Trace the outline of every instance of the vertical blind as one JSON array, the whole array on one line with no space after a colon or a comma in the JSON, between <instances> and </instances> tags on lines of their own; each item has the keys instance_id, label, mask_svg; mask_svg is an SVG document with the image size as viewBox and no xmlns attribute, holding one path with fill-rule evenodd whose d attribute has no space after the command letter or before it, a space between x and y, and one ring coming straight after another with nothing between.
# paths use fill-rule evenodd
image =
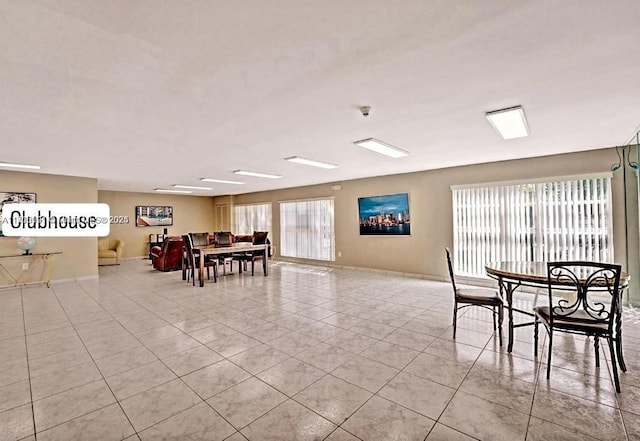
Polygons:
<instances>
[{"instance_id":1,"label":"vertical blind","mask_svg":"<svg viewBox=\"0 0 640 441\"><path fill-rule=\"evenodd\" d=\"M271 232L272 214L272 203L265 203L263 204L239 205L234 206L233 229L234 234L239 235L251 235L255 231L266 231Z\"/></svg>"},{"instance_id":2,"label":"vertical blind","mask_svg":"<svg viewBox=\"0 0 640 441\"><path fill-rule=\"evenodd\" d=\"M280 223L281 255L291 257L329 261L335 261L334 208L334 198L280 202Z\"/></svg>"},{"instance_id":3,"label":"vertical blind","mask_svg":"<svg viewBox=\"0 0 640 441\"><path fill-rule=\"evenodd\" d=\"M602 176L561 179L555 181L465 188L452 187L454 228L454 263L456 273L474 277L485 277L485 263L501 261L529 261L586 260L611 263L613 256L611 176Z\"/></svg>"}]
</instances>

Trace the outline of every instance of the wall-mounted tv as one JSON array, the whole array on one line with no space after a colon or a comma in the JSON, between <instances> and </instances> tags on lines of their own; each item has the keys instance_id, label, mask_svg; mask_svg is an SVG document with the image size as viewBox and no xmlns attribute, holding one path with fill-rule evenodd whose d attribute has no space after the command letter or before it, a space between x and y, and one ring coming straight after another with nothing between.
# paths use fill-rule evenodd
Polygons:
<instances>
[{"instance_id":1,"label":"wall-mounted tv","mask_svg":"<svg viewBox=\"0 0 640 441\"><path fill-rule=\"evenodd\" d=\"M410 235L410 218L408 193L397 194L358 198L360 235Z\"/></svg>"},{"instance_id":2,"label":"wall-mounted tv","mask_svg":"<svg viewBox=\"0 0 640 441\"><path fill-rule=\"evenodd\" d=\"M136 206L135 221L137 227L162 226L169 226L173 225L173 210L172 206Z\"/></svg>"}]
</instances>

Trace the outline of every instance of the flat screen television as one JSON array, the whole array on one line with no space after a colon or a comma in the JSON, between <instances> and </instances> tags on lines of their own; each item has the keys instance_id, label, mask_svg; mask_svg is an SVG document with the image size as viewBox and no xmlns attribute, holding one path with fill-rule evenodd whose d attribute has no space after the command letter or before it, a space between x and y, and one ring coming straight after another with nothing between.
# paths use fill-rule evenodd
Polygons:
<instances>
[{"instance_id":1,"label":"flat screen television","mask_svg":"<svg viewBox=\"0 0 640 441\"><path fill-rule=\"evenodd\" d=\"M360 235L410 235L410 221L409 200L408 193L395 194L358 198Z\"/></svg>"}]
</instances>

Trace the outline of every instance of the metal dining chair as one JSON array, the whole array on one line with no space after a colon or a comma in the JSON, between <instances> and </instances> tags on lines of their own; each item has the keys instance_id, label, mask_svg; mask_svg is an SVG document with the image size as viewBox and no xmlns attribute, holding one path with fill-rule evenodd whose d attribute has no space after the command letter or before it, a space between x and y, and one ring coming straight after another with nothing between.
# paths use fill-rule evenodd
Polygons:
<instances>
[{"instance_id":1,"label":"metal dining chair","mask_svg":"<svg viewBox=\"0 0 640 441\"><path fill-rule=\"evenodd\" d=\"M540 322L544 325L549 338L546 379L550 378L553 343L554 331L578 334L594 337L596 367L600 367L599 352L599 338L606 339L610 349L612 370L616 391L621 393L616 360L618 356L621 370L625 373L626 369L621 352L621 307L621 292L620 287L621 265L580 261L566 261L547 263L548 285L548 306L540 306L534 307L535 320L534 325L534 353L537 358L538 346L538 329ZM562 285L562 290L570 291L574 294L570 299L554 297L553 293ZM598 297L598 293L607 295L606 301Z\"/></svg>"},{"instance_id":2,"label":"metal dining chair","mask_svg":"<svg viewBox=\"0 0 640 441\"><path fill-rule=\"evenodd\" d=\"M471 306L479 306L492 311L493 325L494 332L498 329L499 345L502 346L503 301L502 298L497 290L480 288L457 288L453 271L451 259L451 254L448 248L445 248L448 267L450 278L452 284L454 295L453 322L453 339L455 340L456 336L457 320L457 312L461 309Z\"/></svg>"}]
</instances>

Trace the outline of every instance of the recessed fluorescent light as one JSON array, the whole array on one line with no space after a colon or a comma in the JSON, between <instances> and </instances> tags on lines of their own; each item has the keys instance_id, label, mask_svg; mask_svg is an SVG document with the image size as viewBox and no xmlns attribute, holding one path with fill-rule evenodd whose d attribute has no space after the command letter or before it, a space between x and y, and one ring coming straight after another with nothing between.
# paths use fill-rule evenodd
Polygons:
<instances>
[{"instance_id":1,"label":"recessed fluorescent light","mask_svg":"<svg viewBox=\"0 0 640 441\"><path fill-rule=\"evenodd\" d=\"M156 188L154 191L158 192L171 193L187 194L191 194L192 192L193 191L180 190L166 189Z\"/></svg>"},{"instance_id":2,"label":"recessed fluorescent light","mask_svg":"<svg viewBox=\"0 0 640 441\"><path fill-rule=\"evenodd\" d=\"M22 164L16 163L0 162L0 167L10 168L29 169L35 169L37 170L41 168L40 166L36 165Z\"/></svg>"},{"instance_id":3,"label":"recessed fluorescent light","mask_svg":"<svg viewBox=\"0 0 640 441\"><path fill-rule=\"evenodd\" d=\"M176 184L172 186L175 188L186 189L199 190L203 190L207 191L209 190L213 190L213 188L209 187L193 186Z\"/></svg>"},{"instance_id":4,"label":"recessed fluorescent light","mask_svg":"<svg viewBox=\"0 0 640 441\"><path fill-rule=\"evenodd\" d=\"M281 175L269 174L265 173L257 172L242 170L237 170L233 172L234 174L250 176L266 178L273 179L278 179L282 177Z\"/></svg>"},{"instance_id":5,"label":"recessed fluorescent light","mask_svg":"<svg viewBox=\"0 0 640 441\"><path fill-rule=\"evenodd\" d=\"M355 145L359 146L390 157L395 158L406 156L410 153L408 152L383 142L374 138L366 139L354 142Z\"/></svg>"},{"instance_id":6,"label":"recessed fluorescent light","mask_svg":"<svg viewBox=\"0 0 640 441\"><path fill-rule=\"evenodd\" d=\"M296 163L327 169L332 169L338 167L338 165L330 163L319 161L309 159L297 156L285 158L285 160Z\"/></svg>"},{"instance_id":7,"label":"recessed fluorescent light","mask_svg":"<svg viewBox=\"0 0 640 441\"><path fill-rule=\"evenodd\" d=\"M510 139L524 137L528 136L528 127L524 112L521 106L518 106L510 108L488 112L486 113L486 117L494 128L505 139Z\"/></svg>"},{"instance_id":8,"label":"recessed fluorescent light","mask_svg":"<svg viewBox=\"0 0 640 441\"><path fill-rule=\"evenodd\" d=\"M245 182L234 181L224 180L205 178L201 178L200 180L204 182L209 182L226 184L241 185L245 184L243 183Z\"/></svg>"}]
</instances>

